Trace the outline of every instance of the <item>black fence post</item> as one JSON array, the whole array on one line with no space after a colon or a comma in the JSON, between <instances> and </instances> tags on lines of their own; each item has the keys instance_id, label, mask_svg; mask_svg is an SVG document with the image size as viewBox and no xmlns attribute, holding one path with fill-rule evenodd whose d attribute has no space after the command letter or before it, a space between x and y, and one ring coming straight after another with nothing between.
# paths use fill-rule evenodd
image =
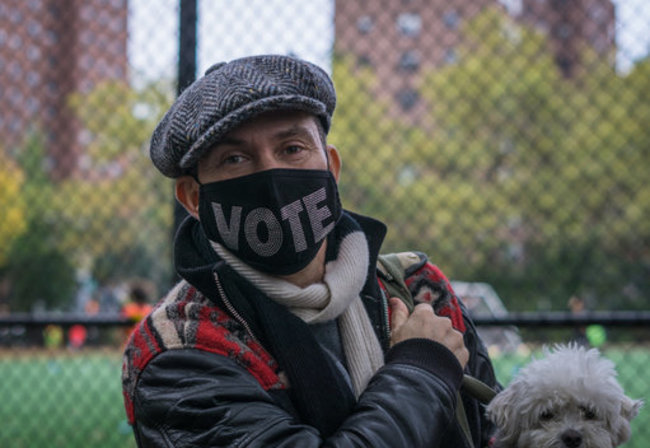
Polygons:
<instances>
[{"instance_id":1,"label":"black fence post","mask_svg":"<svg viewBox=\"0 0 650 448\"><path fill-rule=\"evenodd\" d=\"M177 77L177 96L195 80L197 65L196 58L197 36L197 4L196 0L180 0L179 41L179 49ZM181 204L176 200L174 200L174 223L172 235L172 241L179 226L188 214ZM175 269L172 269L173 275L173 284L178 280Z\"/></svg>"},{"instance_id":2,"label":"black fence post","mask_svg":"<svg viewBox=\"0 0 650 448\"><path fill-rule=\"evenodd\" d=\"M197 23L197 4L196 0L180 0L180 19L179 42L178 74L177 95L180 95L184 89L194 81L196 76L196 71Z\"/></svg>"}]
</instances>

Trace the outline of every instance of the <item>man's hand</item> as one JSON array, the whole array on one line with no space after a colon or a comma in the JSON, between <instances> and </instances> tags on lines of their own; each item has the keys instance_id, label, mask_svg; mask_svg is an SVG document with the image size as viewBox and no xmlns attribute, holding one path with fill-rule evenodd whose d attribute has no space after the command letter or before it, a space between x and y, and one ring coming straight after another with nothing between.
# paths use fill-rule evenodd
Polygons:
<instances>
[{"instance_id":1,"label":"man's hand","mask_svg":"<svg viewBox=\"0 0 650 448\"><path fill-rule=\"evenodd\" d=\"M410 316L407 307L400 299L394 297L389 300L392 312L391 325L391 346L411 338L424 338L432 340L445 346L455 355L463 368L468 363L469 353L464 344L462 333L454 329L449 318L437 316L434 312L432 305L423 303L416 305Z\"/></svg>"}]
</instances>

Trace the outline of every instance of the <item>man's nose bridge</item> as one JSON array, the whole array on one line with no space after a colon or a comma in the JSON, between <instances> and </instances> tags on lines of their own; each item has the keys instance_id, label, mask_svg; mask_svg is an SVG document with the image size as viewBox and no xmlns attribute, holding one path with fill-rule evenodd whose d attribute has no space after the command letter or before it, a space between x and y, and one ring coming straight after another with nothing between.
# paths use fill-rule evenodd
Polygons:
<instances>
[{"instance_id":1,"label":"man's nose bridge","mask_svg":"<svg viewBox=\"0 0 650 448\"><path fill-rule=\"evenodd\" d=\"M258 150L258 163L257 170L260 171L276 168L280 168L282 162L276 158L273 148L269 145L262 145Z\"/></svg>"}]
</instances>

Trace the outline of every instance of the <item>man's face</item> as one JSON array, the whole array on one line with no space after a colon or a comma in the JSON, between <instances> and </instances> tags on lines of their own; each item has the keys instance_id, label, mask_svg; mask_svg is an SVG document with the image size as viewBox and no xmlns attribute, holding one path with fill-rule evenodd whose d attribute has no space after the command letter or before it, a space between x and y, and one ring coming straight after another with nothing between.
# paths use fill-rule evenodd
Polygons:
<instances>
[{"instance_id":1,"label":"man's face","mask_svg":"<svg viewBox=\"0 0 650 448\"><path fill-rule=\"evenodd\" d=\"M204 184L238 177L274 168L311 169L328 170L328 154L335 150L331 147L326 149L321 139L316 119L313 115L298 111L276 111L263 114L241 125L230 132L198 162L198 179Z\"/></svg>"}]
</instances>

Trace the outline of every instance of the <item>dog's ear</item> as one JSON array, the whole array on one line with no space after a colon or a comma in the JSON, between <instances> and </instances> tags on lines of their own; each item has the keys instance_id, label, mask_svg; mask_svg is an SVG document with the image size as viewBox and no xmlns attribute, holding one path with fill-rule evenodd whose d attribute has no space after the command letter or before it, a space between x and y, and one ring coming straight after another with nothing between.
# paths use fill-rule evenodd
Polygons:
<instances>
[{"instance_id":1,"label":"dog's ear","mask_svg":"<svg viewBox=\"0 0 650 448\"><path fill-rule=\"evenodd\" d=\"M486 409L486 417L490 420L497 426L499 439L503 445L499 446L510 446L507 444L517 440L520 432L520 426L519 421L520 413L516 411L517 407L517 397L521 388L520 383L512 383L510 386L500 392L491 400Z\"/></svg>"},{"instance_id":2,"label":"dog's ear","mask_svg":"<svg viewBox=\"0 0 650 448\"><path fill-rule=\"evenodd\" d=\"M613 432L615 436L615 447L627 441L631 434L630 421L637 416L640 409L643 405L643 400L633 400L626 396L624 396L621 403L620 414L613 423Z\"/></svg>"},{"instance_id":3,"label":"dog's ear","mask_svg":"<svg viewBox=\"0 0 650 448\"><path fill-rule=\"evenodd\" d=\"M644 403L643 400L633 400L625 396L623 402L621 406L621 416L627 420L630 421L636 417Z\"/></svg>"}]
</instances>

